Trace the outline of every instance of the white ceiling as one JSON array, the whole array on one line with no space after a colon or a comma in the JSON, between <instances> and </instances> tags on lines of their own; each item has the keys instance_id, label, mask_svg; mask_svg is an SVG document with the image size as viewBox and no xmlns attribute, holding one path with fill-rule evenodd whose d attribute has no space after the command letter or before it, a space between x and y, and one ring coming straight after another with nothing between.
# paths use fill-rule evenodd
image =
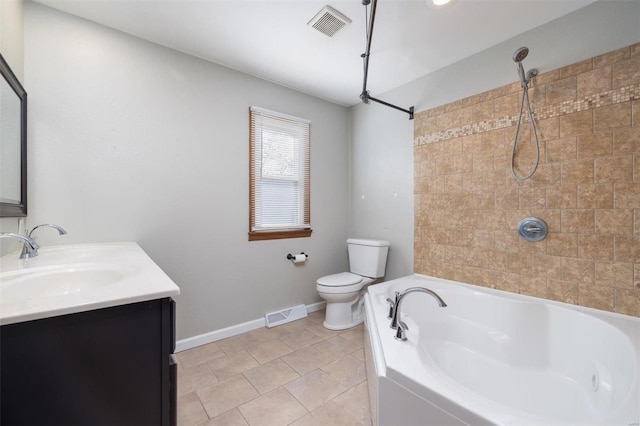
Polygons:
<instances>
[{"instance_id":1,"label":"white ceiling","mask_svg":"<svg viewBox=\"0 0 640 426\"><path fill-rule=\"evenodd\" d=\"M224 65L345 106L357 104L362 90L363 66L361 55L365 50L365 17L367 9L359 0L33 0L40 3L168 47ZM368 83L371 95L375 96L400 86L587 5L595 0L455 0L445 8L434 9L427 7L424 0L379 0L373 34ZM327 4L349 17L353 22L331 38L307 26L307 22Z\"/></svg>"}]
</instances>

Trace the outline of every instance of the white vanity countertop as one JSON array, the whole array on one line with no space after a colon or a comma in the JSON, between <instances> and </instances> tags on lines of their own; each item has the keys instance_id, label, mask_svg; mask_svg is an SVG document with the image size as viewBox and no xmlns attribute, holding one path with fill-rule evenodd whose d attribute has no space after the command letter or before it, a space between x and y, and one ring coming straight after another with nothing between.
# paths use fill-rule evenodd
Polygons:
<instances>
[{"instance_id":1,"label":"white vanity countertop","mask_svg":"<svg viewBox=\"0 0 640 426\"><path fill-rule=\"evenodd\" d=\"M0 325L4 325L26 321L174 296L180 294L180 289L153 261L135 242L67 245L43 247L36 258L25 260L19 259L19 251L0 257Z\"/></svg>"}]
</instances>

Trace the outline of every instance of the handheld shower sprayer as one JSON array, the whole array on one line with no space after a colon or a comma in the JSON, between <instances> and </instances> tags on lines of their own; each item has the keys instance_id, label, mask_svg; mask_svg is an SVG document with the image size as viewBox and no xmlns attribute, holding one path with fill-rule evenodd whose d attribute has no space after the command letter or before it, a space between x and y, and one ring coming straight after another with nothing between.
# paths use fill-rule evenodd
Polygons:
<instances>
[{"instance_id":1,"label":"handheld shower sprayer","mask_svg":"<svg viewBox=\"0 0 640 426\"><path fill-rule=\"evenodd\" d=\"M527 56L530 50L526 47L520 47L513 55L513 59L515 63L516 61L518 74L523 88L528 85L529 81L533 78L538 75L538 70L534 68L525 74L524 68L522 62Z\"/></svg>"},{"instance_id":2,"label":"handheld shower sprayer","mask_svg":"<svg viewBox=\"0 0 640 426\"><path fill-rule=\"evenodd\" d=\"M521 63L527 56L529 52L529 51L528 47L521 47L514 52L513 57L514 62L519 63Z\"/></svg>"},{"instance_id":3,"label":"handheld shower sprayer","mask_svg":"<svg viewBox=\"0 0 640 426\"><path fill-rule=\"evenodd\" d=\"M513 56L513 59L516 64L519 77L523 88L528 82L526 79L524 68L522 65L522 60L524 60L529 53L529 49L526 47L522 47L517 49Z\"/></svg>"},{"instance_id":4,"label":"handheld shower sprayer","mask_svg":"<svg viewBox=\"0 0 640 426\"><path fill-rule=\"evenodd\" d=\"M517 126L512 149L511 162L511 174L516 180L523 181L533 176L539 164L539 143L537 135L531 107L528 94L528 85L531 80L538 75L538 70L534 68L525 73L522 62L527 56L530 50L526 47L521 47L514 52L513 57L514 62L516 62L517 70L523 92L521 99L517 122ZM535 150L536 156L535 163L528 174L524 176L518 176L515 171L514 161L515 161L516 150L521 123L525 99L526 101L531 130L535 140Z\"/></svg>"}]
</instances>

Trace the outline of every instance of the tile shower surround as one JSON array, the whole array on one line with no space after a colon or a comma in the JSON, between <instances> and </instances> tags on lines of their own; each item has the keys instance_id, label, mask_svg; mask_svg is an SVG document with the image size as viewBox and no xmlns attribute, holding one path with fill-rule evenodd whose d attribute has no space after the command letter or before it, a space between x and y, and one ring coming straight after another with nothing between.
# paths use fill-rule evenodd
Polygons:
<instances>
[{"instance_id":1,"label":"tile shower surround","mask_svg":"<svg viewBox=\"0 0 640 426\"><path fill-rule=\"evenodd\" d=\"M414 126L415 222L415 251L414 268L416 272L503 290L640 317L640 47L640 43L539 75L531 82L529 93L540 143L540 164L532 179L519 183L511 175L509 167L521 91L519 82L416 114ZM528 215L545 219L550 229L547 238L540 242L527 242L517 237L516 224ZM515 165L519 175L526 175L535 157L534 146L525 115L520 133Z\"/></svg>"}]
</instances>

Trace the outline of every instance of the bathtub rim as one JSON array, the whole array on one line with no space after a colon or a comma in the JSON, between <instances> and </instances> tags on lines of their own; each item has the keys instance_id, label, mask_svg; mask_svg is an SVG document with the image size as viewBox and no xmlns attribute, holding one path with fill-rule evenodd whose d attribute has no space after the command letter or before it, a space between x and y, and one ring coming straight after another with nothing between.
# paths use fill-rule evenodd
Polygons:
<instances>
[{"instance_id":1,"label":"bathtub rim","mask_svg":"<svg viewBox=\"0 0 640 426\"><path fill-rule=\"evenodd\" d=\"M414 273L397 279L383 282L387 283L405 278L417 276L436 281L453 284L453 285L466 287L491 294L496 293L497 295L506 297L512 299L517 299L524 298L531 301L546 303L574 310L583 311L599 316L603 315L621 319L626 319L640 324L640 317L588 307L586 306L553 300L519 293L514 293L509 291L472 284L431 276L424 274Z\"/></svg>"},{"instance_id":2,"label":"bathtub rim","mask_svg":"<svg viewBox=\"0 0 640 426\"><path fill-rule=\"evenodd\" d=\"M460 410L479 416L485 423L512 424L543 424L550 419L517 410L505 410L505 405L480 396L449 379L443 383L441 374L438 370L407 373L407 366L416 363L421 366L416 342L403 342L402 346L393 346L393 332L388 326L388 321L380 308L379 295L386 291L393 292L397 287L404 288L418 284L438 291L437 283L449 289L462 288L519 302L531 302L548 304L596 318L619 330L630 340L637 356L640 352L640 318L632 316L520 294L419 274L412 274L369 287L367 293L369 305L378 307L378 312L371 314L369 323L375 324L375 330L368 333L377 335L378 343L386 347L379 349L384 353L386 377L397 382L414 393L433 403L433 397L443 409L449 412ZM396 348L400 351L404 348L403 355L412 354L414 359L406 359L399 363ZM639 379L635 377L632 396L639 392ZM640 367L638 357L636 357L636 373ZM405 347L414 345L414 350L407 351ZM469 418L465 415L455 415L461 419ZM420 383L431 383L430 389ZM399 286L394 285L402 280L403 284ZM638 419L632 418L631 423Z\"/></svg>"},{"instance_id":3,"label":"bathtub rim","mask_svg":"<svg viewBox=\"0 0 640 426\"><path fill-rule=\"evenodd\" d=\"M472 290L513 300L520 301L519 299L532 302L548 304L562 308L597 317L599 319L604 321L617 328L622 328L624 334L628 336L637 348L640 349L640 335L631 336L632 330L626 330L630 327L629 323L636 323L635 327L640 327L640 317L593 308L575 304L551 300L539 297L492 288L431 276L424 274L414 273L392 280L386 281L372 285L369 288L373 287L372 292L386 284L392 283L401 280L418 277L436 282L440 282L446 285L452 285L455 287L465 287Z\"/></svg>"}]
</instances>

